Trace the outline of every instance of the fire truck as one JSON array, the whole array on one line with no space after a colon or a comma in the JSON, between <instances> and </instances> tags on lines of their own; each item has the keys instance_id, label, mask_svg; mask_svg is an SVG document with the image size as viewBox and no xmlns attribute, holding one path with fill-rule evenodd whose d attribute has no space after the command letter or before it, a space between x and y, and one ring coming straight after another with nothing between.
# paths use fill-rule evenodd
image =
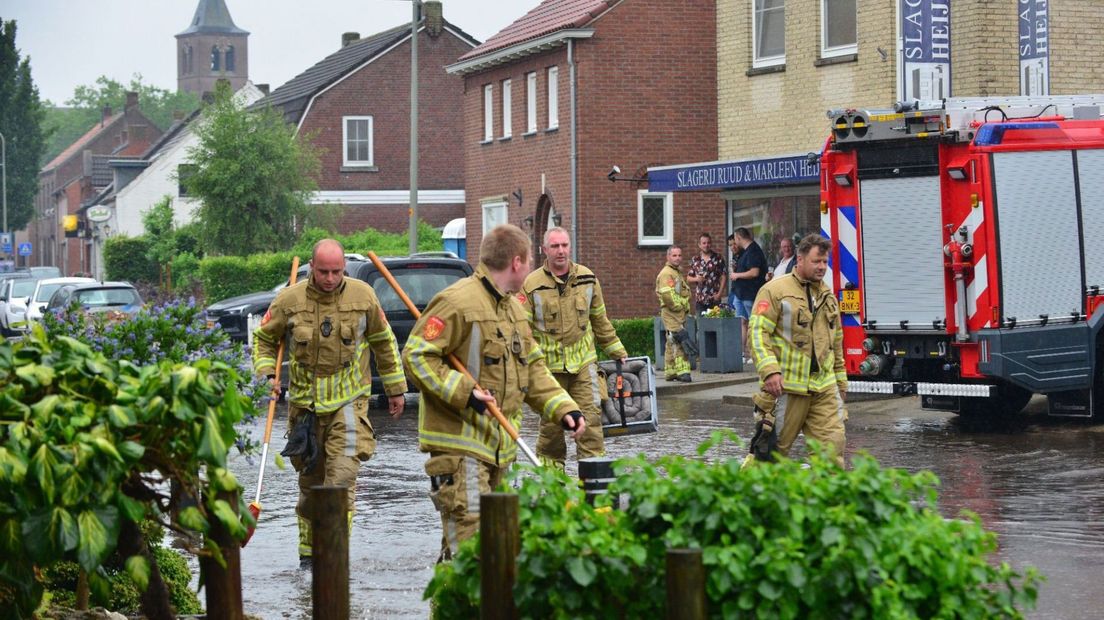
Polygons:
<instances>
[{"instance_id":1,"label":"fire truck","mask_svg":"<svg viewBox=\"0 0 1104 620\"><path fill-rule=\"evenodd\" d=\"M820 156L821 233L834 241L828 276L843 311L844 353L851 392L920 395L922 407L976 416L1019 412L1035 393L1046 395L1051 416L1104 416L1104 335L1104 191L1104 95L1073 96L954 99L896 104L893 109L848 109L828 111L832 131Z\"/></svg>"}]
</instances>

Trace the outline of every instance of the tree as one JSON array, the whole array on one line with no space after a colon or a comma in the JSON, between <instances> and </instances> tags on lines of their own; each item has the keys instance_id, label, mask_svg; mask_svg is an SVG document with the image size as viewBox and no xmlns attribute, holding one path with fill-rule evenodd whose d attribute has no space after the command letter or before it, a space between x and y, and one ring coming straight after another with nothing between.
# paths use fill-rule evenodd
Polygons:
<instances>
[{"instance_id":1,"label":"tree","mask_svg":"<svg viewBox=\"0 0 1104 620\"><path fill-rule=\"evenodd\" d=\"M0 132L4 137L6 146L7 215L9 230L23 229L33 216L34 198L37 192L39 164L45 148L44 125L45 112L32 78L29 58L21 58L15 44L16 32L16 21L0 22Z\"/></svg>"},{"instance_id":2,"label":"tree","mask_svg":"<svg viewBox=\"0 0 1104 620\"><path fill-rule=\"evenodd\" d=\"M219 85L213 102L205 111L195 132L200 142L189 150L188 157L195 170L184 182L189 194L202 202L194 213L203 231L202 241L208 253L242 255L288 249L295 240L296 222L302 222L310 213L309 195L317 186L315 178L320 168L317 152L308 140L298 141L293 126L286 124L281 114L271 108L248 110L232 96L227 85Z\"/></svg>"},{"instance_id":3,"label":"tree","mask_svg":"<svg viewBox=\"0 0 1104 620\"><path fill-rule=\"evenodd\" d=\"M194 93L169 91L143 82L141 74L134 74L128 85L101 75L93 84L77 86L71 99L65 102L67 107L61 107L51 104L47 110L47 126L54 130L47 149L46 161L54 157L91 128L100 118L104 107L109 106L116 112L124 109L127 92L137 92L141 109L144 115L163 131L172 124L174 113L189 113L199 108L200 100Z\"/></svg>"}]
</instances>

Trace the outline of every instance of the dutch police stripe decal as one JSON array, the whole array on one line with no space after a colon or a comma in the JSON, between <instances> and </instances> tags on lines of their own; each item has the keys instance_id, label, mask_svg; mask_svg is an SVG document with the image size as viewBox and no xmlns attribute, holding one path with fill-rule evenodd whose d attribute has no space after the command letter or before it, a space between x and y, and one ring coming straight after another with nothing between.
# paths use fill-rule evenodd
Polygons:
<instances>
[{"instance_id":1,"label":"dutch police stripe decal","mask_svg":"<svg viewBox=\"0 0 1104 620\"><path fill-rule=\"evenodd\" d=\"M857 258L858 252L856 217L856 208L852 206L838 207L836 222L839 280L839 286L842 291L850 283L859 284L859 270ZM858 314L844 314L842 318L842 325L855 327L860 325Z\"/></svg>"}]
</instances>

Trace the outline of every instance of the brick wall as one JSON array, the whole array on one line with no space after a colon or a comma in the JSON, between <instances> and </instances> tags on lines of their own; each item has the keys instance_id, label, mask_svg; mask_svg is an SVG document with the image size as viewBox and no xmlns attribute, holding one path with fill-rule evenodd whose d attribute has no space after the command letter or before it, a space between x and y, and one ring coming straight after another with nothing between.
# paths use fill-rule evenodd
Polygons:
<instances>
[{"instance_id":1,"label":"brick wall","mask_svg":"<svg viewBox=\"0 0 1104 620\"><path fill-rule=\"evenodd\" d=\"M368 227L387 232L403 233L409 231L409 203L400 205L346 205L337 223L338 233L347 234L363 230ZM418 218L435 227L442 227L452 219L464 217L464 204L442 205L418 205Z\"/></svg>"},{"instance_id":2,"label":"brick wall","mask_svg":"<svg viewBox=\"0 0 1104 620\"><path fill-rule=\"evenodd\" d=\"M1104 21L1104 4L1097 0L1054 0L1049 3L1051 93L1056 94L1079 94L1104 92L1104 48L1100 44L1100 31Z\"/></svg>"}]
</instances>

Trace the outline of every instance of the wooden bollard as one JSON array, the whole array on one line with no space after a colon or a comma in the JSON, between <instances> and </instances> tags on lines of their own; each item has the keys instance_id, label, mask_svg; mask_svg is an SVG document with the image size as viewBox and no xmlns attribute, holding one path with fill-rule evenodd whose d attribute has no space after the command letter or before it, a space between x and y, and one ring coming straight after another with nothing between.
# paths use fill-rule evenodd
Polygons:
<instances>
[{"instance_id":1,"label":"wooden bollard","mask_svg":"<svg viewBox=\"0 0 1104 620\"><path fill-rule=\"evenodd\" d=\"M312 486L311 490L312 572L312 588L313 618L317 620L345 620L350 617L349 573L349 544L347 506L347 488L343 486Z\"/></svg>"},{"instance_id":2,"label":"wooden bollard","mask_svg":"<svg viewBox=\"0 0 1104 620\"><path fill-rule=\"evenodd\" d=\"M481 620L511 620L517 617L512 591L516 578L516 557L519 551L518 495L509 493L488 493L480 497L481 615Z\"/></svg>"},{"instance_id":3,"label":"wooden bollard","mask_svg":"<svg viewBox=\"0 0 1104 620\"><path fill-rule=\"evenodd\" d=\"M240 555L241 542L233 538L218 518L212 518L207 536L217 544L225 561L225 568L213 558L206 556L200 556L200 562L204 575L206 592L207 618L214 620L244 620L243 606ZM224 491L219 493L218 498L227 501L236 514L239 500L238 494Z\"/></svg>"},{"instance_id":4,"label":"wooden bollard","mask_svg":"<svg viewBox=\"0 0 1104 620\"><path fill-rule=\"evenodd\" d=\"M707 616L706 610L705 573L701 549L668 549L666 556L666 619L671 620L704 620Z\"/></svg>"}]
</instances>

